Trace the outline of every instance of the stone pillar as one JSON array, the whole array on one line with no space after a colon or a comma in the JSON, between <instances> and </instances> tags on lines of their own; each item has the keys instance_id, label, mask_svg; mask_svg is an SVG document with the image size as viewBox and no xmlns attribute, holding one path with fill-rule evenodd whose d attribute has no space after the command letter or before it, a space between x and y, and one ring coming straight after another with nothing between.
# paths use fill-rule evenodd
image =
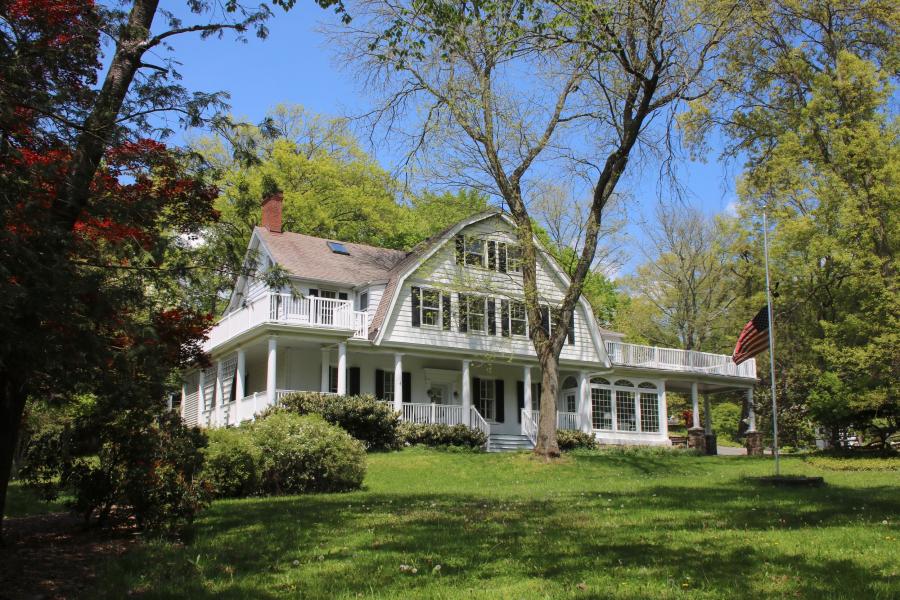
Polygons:
<instances>
[{"instance_id":1,"label":"stone pillar","mask_svg":"<svg viewBox=\"0 0 900 600\"><path fill-rule=\"evenodd\" d=\"M402 412L403 392L403 364L402 362L403 354L399 353L395 353L394 358L394 407L397 412Z\"/></svg>"},{"instance_id":2,"label":"stone pillar","mask_svg":"<svg viewBox=\"0 0 900 600\"><path fill-rule=\"evenodd\" d=\"M272 406L276 403L277 369L277 339L271 336L268 340L267 367L266 390L266 396L267 406Z\"/></svg>"},{"instance_id":3,"label":"stone pillar","mask_svg":"<svg viewBox=\"0 0 900 600\"><path fill-rule=\"evenodd\" d=\"M470 360L462 360L462 395L463 417L464 423L471 425L470 414L471 416L472 397L470 367Z\"/></svg>"},{"instance_id":4,"label":"stone pillar","mask_svg":"<svg viewBox=\"0 0 900 600\"><path fill-rule=\"evenodd\" d=\"M706 435L710 435L713 433L712 422L711 409L711 405L710 401L709 394L704 394L704 408L705 418L704 429Z\"/></svg>"},{"instance_id":5,"label":"stone pillar","mask_svg":"<svg viewBox=\"0 0 900 600\"><path fill-rule=\"evenodd\" d=\"M578 426L581 431L590 434L593 428L592 425L591 402L589 379L587 372L581 371L579 374L579 393L578 416Z\"/></svg>"},{"instance_id":6,"label":"stone pillar","mask_svg":"<svg viewBox=\"0 0 900 600\"><path fill-rule=\"evenodd\" d=\"M747 394L748 416L748 429L745 435L745 445L748 456L760 456L764 455L763 448L762 432L757 431L756 426L755 410L753 396L753 388L747 388Z\"/></svg>"},{"instance_id":7,"label":"stone pillar","mask_svg":"<svg viewBox=\"0 0 900 600\"><path fill-rule=\"evenodd\" d=\"M347 391L346 370L346 363L347 359L346 352L346 343L338 343L338 352L337 395L346 395Z\"/></svg>"},{"instance_id":8,"label":"stone pillar","mask_svg":"<svg viewBox=\"0 0 900 600\"><path fill-rule=\"evenodd\" d=\"M320 392L327 393L330 391L330 348L324 346L321 350Z\"/></svg>"},{"instance_id":9,"label":"stone pillar","mask_svg":"<svg viewBox=\"0 0 900 600\"><path fill-rule=\"evenodd\" d=\"M706 454L706 438L704 430L702 427L693 427L688 429L688 448L697 450L700 454Z\"/></svg>"}]
</instances>

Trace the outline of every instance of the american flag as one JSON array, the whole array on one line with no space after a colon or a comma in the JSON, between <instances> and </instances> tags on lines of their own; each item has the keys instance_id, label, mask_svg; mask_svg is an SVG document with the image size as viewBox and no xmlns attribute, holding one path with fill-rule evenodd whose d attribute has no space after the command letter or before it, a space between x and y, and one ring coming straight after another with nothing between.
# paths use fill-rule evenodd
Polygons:
<instances>
[{"instance_id":1,"label":"american flag","mask_svg":"<svg viewBox=\"0 0 900 600\"><path fill-rule=\"evenodd\" d=\"M767 335L769 326L768 311L768 307L764 306L744 327L741 332L737 341L732 357L735 364L739 364L751 358L764 351L767 347L768 342Z\"/></svg>"}]
</instances>

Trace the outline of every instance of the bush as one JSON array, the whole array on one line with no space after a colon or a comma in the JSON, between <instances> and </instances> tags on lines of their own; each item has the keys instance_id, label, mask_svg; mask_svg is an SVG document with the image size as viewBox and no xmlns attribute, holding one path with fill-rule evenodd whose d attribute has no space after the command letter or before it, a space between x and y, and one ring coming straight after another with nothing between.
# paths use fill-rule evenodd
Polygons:
<instances>
[{"instance_id":1,"label":"bush","mask_svg":"<svg viewBox=\"0 0 900 600\"><path fill-rule=\"evenodd\" d=\"M712 420L715 431L720 437L724 437L729 440L737 440L741 417L741 406L737 404L729 402L722 402L712 407Z\"/></svg>"},{"instance_id":2,"label":"bush","mask_svg":"<svg viewBox=\"0 0 900 600\"><path fill-rule=\"evenodd\" d=\"M365 471L365 450L362 444L340 428L315 415L302 416L283 411L271 414L262 420L255 422L249 431L261 454L260 471L261 490L266 493L277 494L308 492L333 492L357 489L361 486Z\"/></svg>"},{"instance_id":3,"label":"bush","mask_svg":"<svg viewBox=\"0 0 900 600\"><path fill-rule=\"evenodd\" d=\"M215 429L208 431L209 444L205 451L204 478L208 481L217 497L244 497L258 493L260 488L261 450L255 444L247 428L228 429Z\"/></svg>"},{"instance_id":4,"label":"bush","mask_svg":"<svg viewBox=\"0 0 900 600\"><path fill-rule=\"evenodd\" d=\"M405 445L423 445L433 447L461 447L475 449L483 448L488 440L484 433L461 424L450 426L451 425L403 422L400 426L400 438Z\"/></svg>"},{"instance_id":5,"label":"bush","mask_svg":"<svg viewBox=\"0 0 900 600\"><path fill-rule=\"evenodd\" d=\"M155 416L147 411L123 410L110 420L100 419L103 413L80 417L68 426L47 432L31 445L23 475L29 485L40 488L49 500L63 491L74 497L71 505L89 521L95 515L100 525L106 521L114 507L134 517L139 526L147 529L176 531L191 523L196 515L208 502L208 487L199 476L203 463L203 448L206 444L205 435L199 429L187 427L176 413Z\"/></svg>"},{"instance_id":6,"label":"bush","mask_svg":"<svg viewBox=\"0 0 900 600\"><path fill-rule=\"evenodd\" d=\"M599 445L595 437L591 434L575 430L557 430L557 440L560 451L569 451L577 449L596 449Z\"/></svg>"},{"instance_id":7,"label":"bush","mask_svg":"<svg viewBox=\"0 0 900 600\"><path fill-rule=\"evenodd\" d=\"M299 392L284 397L279 406L266 412L262 416L284 411L295 413L300 415L317 414L333 425L341 427L357 440L361 441L368 450L392 450L400 448L398 430L400 423L399 417L390 405L377 402L373 395L343 396L329 395L311 392Z\"/></svg>"}]
</instances>

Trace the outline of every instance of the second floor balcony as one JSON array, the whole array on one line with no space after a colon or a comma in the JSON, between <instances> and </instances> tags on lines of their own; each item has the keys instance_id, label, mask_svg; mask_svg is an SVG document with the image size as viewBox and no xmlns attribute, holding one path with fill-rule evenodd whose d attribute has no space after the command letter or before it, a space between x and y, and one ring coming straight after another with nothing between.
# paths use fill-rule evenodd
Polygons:
<instances>
[{"instance_id":1,"label":"second floor balcony","mask_svg":"<svg viewBox=\"0 0 900 600\"><path fill-rule=\"evenodd\" d=\"M263 294L244 303L240 308L225 315L213 328L206 344L207 351L256 326L268 323L272 324L293 325L298 327L333 331L344 333L349 337L366 339L368 331L368 312L353 310L353 301L309 296L300 297L287 293L273 293Z\"/></svg>"},{"instance_id":2,"label":"second floor balcony","mask_svg":"<svg viewBox=\"0 0 900 600\"><path fill-rule=\"evenodd\" d=\"M607 353L613 365L672 371L676 371L756 379L756 363L754 358L736 365L730 356L690 350L675 349L616 342L606 342Z\"/></svg>"}]
</instances>

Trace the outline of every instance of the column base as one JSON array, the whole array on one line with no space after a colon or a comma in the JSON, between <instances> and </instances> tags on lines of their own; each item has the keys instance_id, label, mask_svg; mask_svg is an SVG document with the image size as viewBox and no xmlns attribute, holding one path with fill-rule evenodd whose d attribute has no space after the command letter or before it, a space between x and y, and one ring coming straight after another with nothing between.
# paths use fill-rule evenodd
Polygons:
<instances>
[{"instance_id":1,"label":"column base","mask_svg":"<svg viewBox=\"0 0 900 600\"><path fill-rule=\"evenodd\" d=\"M688 448L696 450L703 455L706 451L706 437L704 428L699 427L697 428L692 428L688 429Z\"/></svg>"},{"instance_id":2,"label":"column base","mask_svg":"<svg viewBox=\"0 0 900 600\"><path fill-rule=\"evenodd\" d=\"M745 435L745 448L746 446L748 456L763 456L763 437L761 432L755 431L753 432L747 432Z\"/></svg>"}]
</instances>

